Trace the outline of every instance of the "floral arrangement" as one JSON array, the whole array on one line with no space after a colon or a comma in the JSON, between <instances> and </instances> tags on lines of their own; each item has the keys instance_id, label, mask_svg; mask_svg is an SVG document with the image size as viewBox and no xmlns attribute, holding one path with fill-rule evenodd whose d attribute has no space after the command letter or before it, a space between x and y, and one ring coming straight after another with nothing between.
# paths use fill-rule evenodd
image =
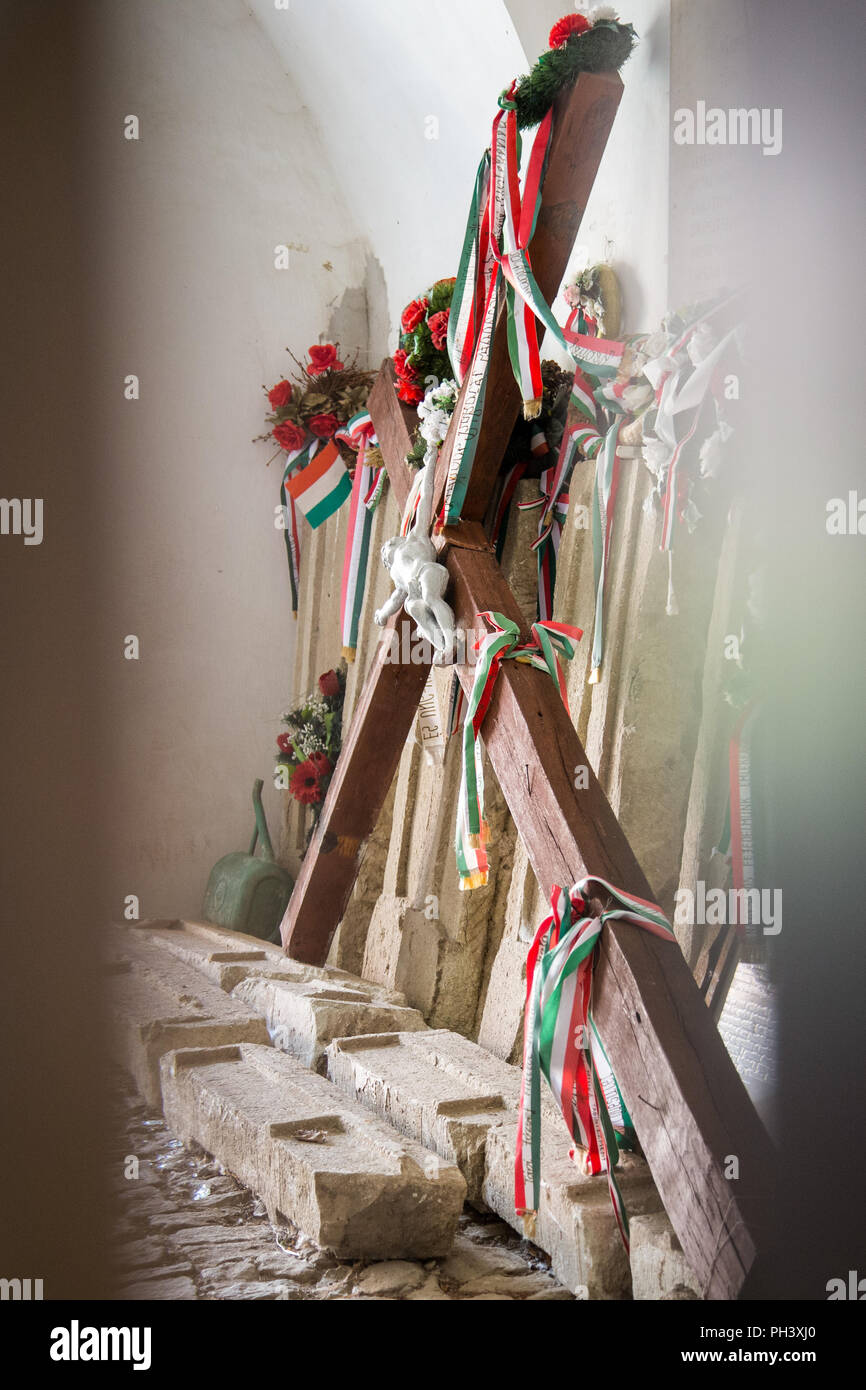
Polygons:
<instances>
[{"instance_id":1,"label":"floral arrangement","mask_svg":"<svg viewBox=\"0 0 866 1390\"><path fill-rule=\"evenodd\" d=\"M614 7L600 4L584 13L572 13L559 20L552 28L549 38L549 50L541 56L530 73L518 79L515 99L518 127L525 129L538 124L561 91L574 84L580 72L617 71L628 58L637 39L632 25L620 23Z\"/></svg>"},{"instance_id":2,"label":"floral arrangement","mask_svg":"<svg viewBox=\"0 0 866 1390\"><path fill-rule=\"evenodd\" d=\"M281 716L288 731L277 736L278 756L275 770L286 768L283 778L288 777L288 791L297 802L315 807L314 825L318 817L341 747L342 717L346 679L346 665L342 662L339 668L327 671L318 678L317 690Z\"/></svg>"},{"instance_id":3,"label":"floral arrangement","mask_svg":"<svg viewBox=\"0 0 866 1390\"><path fill-rule=\"evenodd\" d=\"M331 439L356 414L364 409L374 375L357 368L355 359L347 365L339 358L339 344L328 343L309 347L307 363L301 363L291 354L299 370L292 381L285 378L272 387L264 387L271 411L266 417L270 432L258 438L276 441L283 453L292 454L305 447L312 437ZM341 454L350 467L354 467L355 455L344 441L336 440Z\"/></svg>"},{"instance_id":4,"label":"floral arrangement","mask_svg":"<svg viewBox=\"0 0 866 1390\"><path fill-rule=\"evenodd\" d=\"M431 384L428 378L433 377L436 384L451 376L451 367L447 347L448 323L455 282L455 277L438 280L424 295L410 302L402 313L399 346L394 356L395 369L398 381L398 397L408 405L417 405L423 400L426 390Z\"/></svg>"},{"instance_id":5,"label":"floral arrangement","mask_svg":"<svg viewBox=\"0 0 866 1390\"><path fill-rule=\"evenodd\" d=\"M414 436L412 448L405 458L410 467L420 467L425 461L428 450L435 449L444 439L457 402L459 391L456 381L448 379L430 387L418 404L419 425Z\"/></svg>"}]
</instances>

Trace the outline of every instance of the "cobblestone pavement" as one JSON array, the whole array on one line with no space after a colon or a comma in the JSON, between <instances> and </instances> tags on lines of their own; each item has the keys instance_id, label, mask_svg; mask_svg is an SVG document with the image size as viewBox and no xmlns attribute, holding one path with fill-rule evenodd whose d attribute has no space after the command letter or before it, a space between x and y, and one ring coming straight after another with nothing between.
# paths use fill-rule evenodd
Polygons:
<instances>
[{"instance_id":1,"label":"cobblestone pavement","mask_svg":"<svg viewBox=\"0 0 866 1390\"><path fill-rule=\"evenodd\" d=\"M260 1201L201 1150L185 1147L168 1129L159 1113L149 1109L123 1073L114 1079L119 1126L112 1146L112 1186L118 1196L115 1250L119 1298L154 1300L484 1300L571 1300L573 1296L550 1275L548 1258L497 1218L465 1208L451 1253L445 1258L427 1261L340 1262L291 1227L272 1227Z\"/></svg>"}]
</instances>

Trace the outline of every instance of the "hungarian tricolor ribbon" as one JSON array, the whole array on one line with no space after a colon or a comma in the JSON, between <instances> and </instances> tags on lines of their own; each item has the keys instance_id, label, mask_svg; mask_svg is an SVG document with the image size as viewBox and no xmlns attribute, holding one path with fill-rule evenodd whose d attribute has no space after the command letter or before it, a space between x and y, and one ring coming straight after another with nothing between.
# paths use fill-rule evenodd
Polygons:
<instances>
[{"instance_id":1,"label":"hungarian tricolor ribbon","mask_svg":"<svg viewBox=\"0 0 866 1390\"><path fill-rule=\"evenodd\" d=\"M634 924L667 941L675 942L674 932L658 905L626 893L594 875L581 880L569 890L556 886L551 893L552 912L540 925L527 956L523 1067L515 1159L515 1208L529 1225L539 1206L541 1191L541 1076L547 1080L573 1141L584 1150L583 1165L588 1174L606 1173L614 1216L627 1251L629 1232L627 1214L614 1173L621 1147L630 1144L634 1129L592 1015L592 987L597 945L606 922L618 920ZM525 1149L530 1155L532 1202L527 1202ZM590 905L593 898L607 899L609 905L596 914Z\"/></svg>"},{"instance_id":2,"label":"hungarian tricolor ribbon","mask_svg":"<svg viewBox=\"0 0 866 1390\"><path fill-rule=\"evenodd\" d=\"M474 644L478 656L473 685L467 704L463 728L463 751L455 846L461 891L487 885L489 866L486 851L488 828L484 820L484 793L483 766L479 737L481 726L488 710L502 660L513 659L546 670L555 683L568 710L567 694L561 659L572 659L575 644L583 636L580 629L560 623L538 622L532 625L530 641L519 643L520 630L517 624L498 613L486 611L477 615L493 630Z\"/></svg>"},{"instance_id":3,"label":"hungarian tricolor ribbon","mask_svg":"<svg viewBox=\"0 0 866 1390\"><path fill-rule=\"evenodd\" d=\"M596 599L590 683L598 683L603 655L604 631L604 599L606 578L609 563L620 468L618 449L620 432L625 422L621 417L609 427L597 457L596 474L593 495L592 520L593 554Z\"/></svg>"},{"instance_id":4,"label":"hungarian tricolor ribbon","mask_svg":"<svg viewBox=\"0 0 866 1390\"><path fill-rule=\"evenodd\" d=\"M288 453L280 485L280 513L282 520L289 572L293 614L297 616L298 607L300 572L300 546L297 515L294 498L287 487L292 474L308 465L322 442L319 438L310 438L302 448Z\"/></svg>"},{"instance_id":5,"label":"hungarian tricolor ribbon","mask_svg":"<svg viewBox=\"0 0 866 1390\"><path fill-rule=\"evenodd\" d=\"M355 415L335 437L347 444L358 453L353 479L343 567L341 595L341 627L343 656L349 661L354 661L369 558L369 548L374 512L380 498L384 479L384 469L366 465L366 448L378 442L369 412L363 411Z\"/></svg>"}]
</instances>

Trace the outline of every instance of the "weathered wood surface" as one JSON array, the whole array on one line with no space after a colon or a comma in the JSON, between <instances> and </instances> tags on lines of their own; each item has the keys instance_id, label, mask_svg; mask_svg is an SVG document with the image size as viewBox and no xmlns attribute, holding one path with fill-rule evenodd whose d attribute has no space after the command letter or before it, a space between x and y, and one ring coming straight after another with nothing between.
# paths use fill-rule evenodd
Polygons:
<instances>
[{"instance_id":1,"label":"weathered wood surface","mask_svg":"<svg viewBox=\"0 0 866 1390\"><path fill-rule=\"evenodd\" d=\"M414 429L418 422L417 413L399 401L396 393L393 361L388 357L383 362L368 399L368 405L374 424L391 486L401 514L413 483L413 473L404 460L411 446Z\"/></svg>"},{"instance_id":2,"label":"weathered wood surface","mask_svg":"<svg viewBox=\"0 0 866 1390\"><path fill-rule=\"evenodd\" d=\"M629 924L611 923L603 933L594 993L594 1013L659 1191L686 1255L710 1298L735 1298L754 1260L760 1226L769 1213L772 1147L680 950ZM481 733L491 762L544 894L593 873L644 899L654 896L598 781L553 682L540 671L512 661L504 661ZM491 608L518 623L525 636L525 624L491 551L453 546L445 558L454 583L450 596L460 626L472 627L477 611ZM724 1177L726 1160L733 1154L740 1162L737 1181ZM467 693L472 687L473 667L461 666L458 673ZM587 767L588 787L575 789L576 768Z\"/></svg>"},{"instance_id":3,"label":"weathered wood surface","mask_svg":"<svg viewBox=\"0 0 866 1390\"><path fill-rule=\"evenodd\" d=\"M311 964L324 964L334 933L343 916L356 879L366 841L375 826L417 711L430 666L422 660L405 664L395 660L389 639L408 618L399 613L388 621L360 696L315 830L281 926L282 944L290 957ZM421 655L416 643L414 655Z\"/></svg>"},{"instance_id":4,"label":"weathered wood surface","mask_svg":"<svg viewBox=\"0 0 866 1390\"><path fill-rule=\"evenodd\" d=\"M554 125L549 159L542 192L542 204L529 252L534 274L544 297L551 303L558 292L624 88L618 73L581 74L574 87L559 98L554 108ZM464 521L483 520L498 471L521 406L520 394L509 360L504 302L494 329L485 402L474 463L462 511ZM437 462L434 515L441 509L463 391Z\"/></svg>"}]
</instances>

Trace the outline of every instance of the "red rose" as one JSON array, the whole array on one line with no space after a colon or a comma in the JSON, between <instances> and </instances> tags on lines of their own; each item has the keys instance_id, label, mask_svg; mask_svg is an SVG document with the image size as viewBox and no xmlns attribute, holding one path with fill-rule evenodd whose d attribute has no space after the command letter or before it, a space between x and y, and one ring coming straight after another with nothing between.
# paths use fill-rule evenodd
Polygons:
<instances>
[{"instance_id":1,"label":"red rose","mask_svg":"<svg viewBox=\"0 0 866 1390\"><path fill-rule=\"evenodd\" d=\"M406 381L413 382L417 381L417 373L414 367L409 364L408 359L408 354L402 349L398 349L394 355L395 371L399 379Z\"/></svg>"},{"instance_id":2,"label":"red rose","mask_svg":"<svg viewBox=\"0 0 866 1390\"><path fill-rule=\"evenodd\" d=\"M570 14L559 20L550 31L549 40L549 45L551 49L564 45L572 34L581 34L591 27L589 20L581 14Z\"/></svg>"},{"instance_id":3,"label":"red rose","mask_svg":"<svg viewBox=\"0 0 866 1390\"><path fill-rule=\"evenodd\" d=\"M332 697L339 694L339 679L336 671L332 669L320 676L318 680L319 691L323 696Z\"/></svg>"},{"instance_id":4,"label":"red rose","mask_svg":"<svg viewBox=\"0 0 866 1390\"><path fill-rule=\"evenodd\" d=\"M405 333L412 332L418 324L424 320L430 301L425 297L413 301L404 309L401 321L401 327Z\"/></svg>"},{"instance_id":5,"label":"red rose","mask_svg":"<svg viewBox=\"0 0 866 1390\"><path fill-rule=\"evenodd\" d=\"M332 765L328 757L324 752L318 751L310 756L309 761L315 768L318 775L322 777L329 775L332 771Z\"/></svg>"},{"instance_id":6,"label":"red rose","mask_svg":"<svg viewBox=\"0 0 866 1390\"><path fill-rule=\"evenodd\" d=\"M306 760L294 772L290 780L289 789L295 800L304 805L319 803L322 799L322 791L316 769L310 760Z\"/></svg>"},{"instance_id":7,"label":"red rose","mask_svg":"<svg viewBox=\"0 0 866 1390\"><path fill-rule=\"evenodd\" d=\"M435 314L428 320L428 324L434 348L438 351L442 351L446 346L448 322L450 315L450 309L445 309Z\"/></svg>"},{"instance_id":8,"label":"red rose","mask_svg":"<svg viewBox=\"0 0 866 1390\"><path fill-rule=\"evenodd\" d=\"M330 370L343 370L344 366L343 362L338 360L335 344L326 344L309 347L310 364L307 370L310 376L315 376Z\"/></svg>"},{"instance_id":9,"label":"red rose","mask_svg":"<svg viewBox=\"0 0 866 1390\"><path fill-rule=\"evenodd\" d=\"M288 380L283 379L268 392L268 399L272 408L276 410L287 405L291 402L293 395L293 388Z\"/></svg>"},{"instance_id":10,"label":"red rose","mask_svg":"<svg viewBox=\"0 0 866 1390\"><path fill-rule=\"evenodd\" d=\"M304 446L306 439L306 433L303 428L291 421L284 421L273 428L272 434L282 449L288 453L295 452Z\"/></svg>"},{"instance_id":11,"label":"red rose","mask_svg":"<svg viewBox=\"0 0 866 1390\"><path fill-rule=\"evenodd\" d=\"M294 755L294 748L290 734L284 733L277 736L276 742L278 747L282 753L289 755Z\"/></svg>"},{"instance_id":12,"label":"red rose","mask_svg":"<svg viewBox=\"0 0 866 1390\"><path fill-rule=\"evenodd\" d=\"M404 380L399 383L397 395L400 400L409 405L417 405L424 399L424 392L418 387L407 381Z\"/></svg>"},{"instance_id":13,"label":"red rose","mask_svg":"<svg viewBox=\"0 0 866 1390\"><path fill-rule=\"evenodd\" d=\"M332 437L341 423L333 413L314 415L308 422L310 430L320 438L326 439Z\"/></svg>"}]
</instances>

